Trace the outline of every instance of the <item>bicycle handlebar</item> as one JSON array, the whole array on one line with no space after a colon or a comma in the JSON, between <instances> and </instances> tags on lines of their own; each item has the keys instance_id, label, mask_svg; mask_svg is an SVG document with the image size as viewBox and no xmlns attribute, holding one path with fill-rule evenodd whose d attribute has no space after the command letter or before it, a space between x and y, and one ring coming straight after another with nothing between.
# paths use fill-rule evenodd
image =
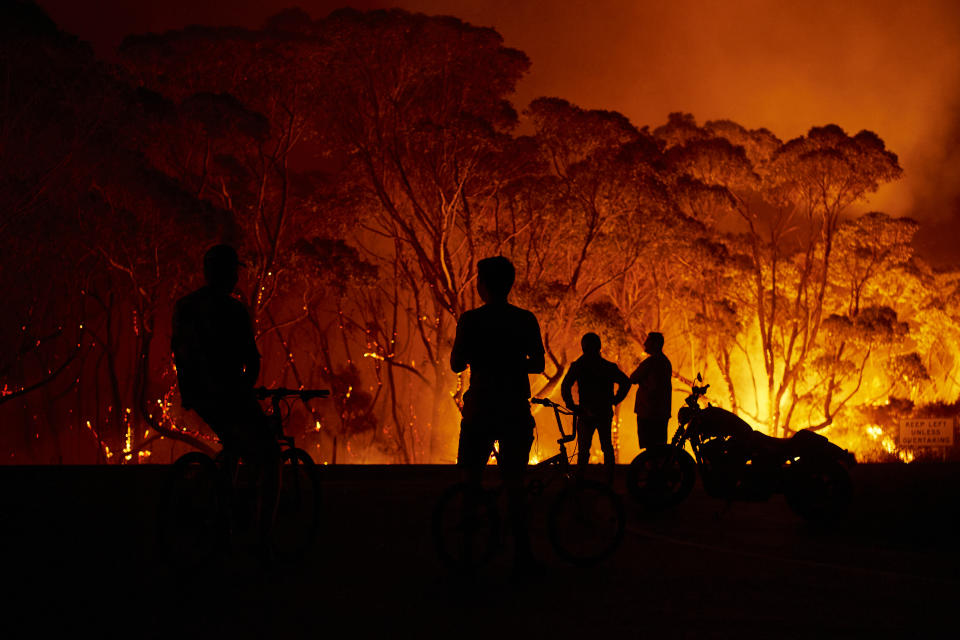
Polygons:
<instances>
[{"instance_id":1,"label":"bicycle handlebar","mask_svg":"<svg viewBox=\"0 0 960 640\"><path fill-rule=\"evenodd\" d=\"M330 396L330 390L326 389L302 389L298 390L279 387L281 388L270 389L262 386L254 389L254 392L257 397L262 399L269 398L274 399L288 397L298 397L303 401L316 398L326 398Z\"/></svg>"},{"instance_id":2,"label":"bicycle handlebar","mask_svg":"<svg viewBox=\"0 0 960 640\"><path fill-rule=\"evenodd\" d=\"M572 442L577 438L575 430L568 434L563 430L563 426L561 421L560 414L575 416L574 421L574 426L576 423L576 418L577 412L573 410L566 408L559 404L546 398L531 398L531 402L554 409L558 429L562 437L556 441L562 448L564 444ZM564 456L566 455L564 450Z\"/></svg>"},{"instance_id":3,"label":"bicycle handlebar","mask_svg":"<svg viewBox=\"0 0 960 640\"><path fill-rule=\"evenodd\" d=\"M575 415L577 412L546 398L531 398L531 403L540 405L552 408L566 415Z\"/></svg>"}]
</instances>

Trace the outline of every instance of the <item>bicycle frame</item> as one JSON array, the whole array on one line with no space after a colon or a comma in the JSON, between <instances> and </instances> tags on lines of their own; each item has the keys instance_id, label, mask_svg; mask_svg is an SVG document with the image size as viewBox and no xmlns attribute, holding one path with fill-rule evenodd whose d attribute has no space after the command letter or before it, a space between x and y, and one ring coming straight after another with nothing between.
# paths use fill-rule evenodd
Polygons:
<instances>
[{"instance_id":1,"label":"bicycle frame","mask_svg":"<svg viewBox=\"0 0 960 640\"><path fill-rule=\"evenodd\" d=\"M577 413L547 399L535 398L530 402L552 408L560 436L556 441L559 446L558 454L531 466L540 470L524 486L530 504L545 497L547 485L559 480L562 487L554 494L550 494L546 517L549 538L558 556L572 563L583 565L597 563L616 549L623 537L625 516L621 500L607 484L593 483L573 474L566 445L576 439ZM450 487L441 495L433 512L433 529L434 543L442 561L452 569L472 571L487 560L499 547L499 501L504 485L487 490L468 479ZM561 415L573 416L573 428L569 433L564 430Z\"/></svg>"},{"instance_id":2,"label":"bicycle frame","mask_svg":"<svg viewBox=\"0 0 960 640\"><path fill-rule=\"evenodd\" d=\"M268 417L276 426L277 439L280 444L289 448L295 448L295 437L284 435L283 420L280 404L283 399L290 398L297 398L305 402L310 399L317 398L327 398L330 394L330 390L320 389L306 389L296 390L284 388L269 389L265 387L259 387L254 390L258 398L270 398L271 404L271 412Z\"/></svg>"},{"instance_id":3,"label":"bicycle frame","mask_svg":"<svg viewBox=\"0 0 960 640\"><path fill-rule=\"evenodd\" d=\"M561 437L557 442L560 446L560 453L532 465L536 467L550 464L561 463L565 466L569 466L569 457L565 447L565 444L576 440L576 424L577 416L576 412L567 409L547 399L534 398L530 401L535 404L552 407ZM562 425L561 414L573 416L574 418L572 429L570 434L565 433ZM499 453L497 443L494 443L491 453L495 460L499 461Z\"/></svg>"},{"instance_id":4,"label":"bicycle frame","mask_svg":"<svg viewBox=\"0 0 960 640\"><path fill-rule=\"evenodd\" d=\"M548 466L554 464L558 464L566 471L569 467L569 456L566 448L566 444L576 439L576 427L577 415L574 411L567 409L556 403L548 399L542 398L534 398L530 402L552 408L561 437L556 441L560 449L559 453L536 464L535 466ZM561 414L566 415L573 416L573 423L570 435L565 433L562 425Z\"/></svg>"},{"instance_id":5,"label":"bicycle frame","mask_svg":"<svg viewBox=\"0 0 960 640\"><path fill-rule=\"evenodd\" d=\"M254 389L255 396L259 399L269 398L271 403L271 412L266 415L275 429L276 437L279 444L289 450L296 449L295 437L286 435L284 431L284 423L280 405L282 400L290 398L297 398L306 403L309 399L320 398L327 398L331 395L328 389L303 389L297 390L285 388L269 388L262 386ZM236 453L225 448L220 454L224 456L225 470L232 485L236 485L238 479L241 457Z\"/></svg>"}]
</instances>

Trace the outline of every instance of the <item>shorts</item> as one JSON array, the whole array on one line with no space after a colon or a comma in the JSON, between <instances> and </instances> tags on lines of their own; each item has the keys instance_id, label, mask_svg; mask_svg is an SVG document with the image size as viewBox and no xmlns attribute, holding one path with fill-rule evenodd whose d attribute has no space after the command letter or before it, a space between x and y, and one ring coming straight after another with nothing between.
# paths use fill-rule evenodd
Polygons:
<instances>
[{"instance_id":1,"label":"shorts","mask_svg":"<svg viewBox=\"0 0 960 640\"><path fill-rule=\"evenodd\" d=\"M463 467L481 467L487 463L495 441L499 442L498 457L498 465L505 469L522 469L528 464L530 451L533 441L534 420L528 409L526 415L473 417L462 420L458 449L457 464Z\"/></svg>"}]
</instances>

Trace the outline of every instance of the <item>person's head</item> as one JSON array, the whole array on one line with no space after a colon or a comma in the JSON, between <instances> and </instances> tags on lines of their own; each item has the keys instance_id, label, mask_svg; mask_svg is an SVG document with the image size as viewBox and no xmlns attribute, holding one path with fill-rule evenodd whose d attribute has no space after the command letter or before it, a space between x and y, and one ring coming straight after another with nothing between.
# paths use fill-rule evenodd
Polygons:
<instances>
[{"instance_id":1,"label":"person's head","mask_svg":"<svg viewBox=\"0 0 960 640\"><path fill-rule=\"evenodd\" d=\"M227 244L219 244L208 250L204 256L204 273L207 284L212 287L228 293L232 292L238 282L238 267L242 265L234 248Z\"/></svg>"},{"instance_id":2,"label":"person's head","mask_svg":"<svg viewBox=\"0 0 960 640\"><path fill-rule=\"evenodd\" d=\"M515 279L515 269L510 260L502 256L495 256L480 260L477 264L477 286L481 299L485 302L495 302L506 301Z\"/></svg>"},{"instance_id":3,"label":"person's head","mask_svg":"<svg viewBox=\"0 0 960 640\"><path fill-rule=\"evenodd\" d=\"M664 341L663 333L657 332L649 332L644 343L644 350L650 355L662 352Z\"/></svg>"},{"instance_id":4,"label":"person's head","mask_svg":"<svg viewBox=\"0 0 960 640\"><path fill-rule=\"evenodd\" d=\"M583 354L589 356L599 356L601 349L601 338L595 333L589 332L584 334L581 340L581 346Z\"/></svg>"}]
</instances>

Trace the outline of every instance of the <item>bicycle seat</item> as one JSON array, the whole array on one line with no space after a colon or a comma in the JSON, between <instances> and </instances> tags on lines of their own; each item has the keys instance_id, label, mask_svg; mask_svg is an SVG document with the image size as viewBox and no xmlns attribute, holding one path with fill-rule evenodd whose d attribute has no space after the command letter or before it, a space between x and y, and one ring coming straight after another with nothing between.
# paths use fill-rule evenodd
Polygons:
<instances>
[{"instance_id":1,"label":"bicycle seat","mask_svg":"<svg viewBox=\"0 0 960 640\"><path fill-rule=\"evenodd\" d=\"M568 434L570 435L565 435L561 438L557 440L557 444L563 444L571 442L577 439L575 434Z\"/></svg>"}]
</instances>

